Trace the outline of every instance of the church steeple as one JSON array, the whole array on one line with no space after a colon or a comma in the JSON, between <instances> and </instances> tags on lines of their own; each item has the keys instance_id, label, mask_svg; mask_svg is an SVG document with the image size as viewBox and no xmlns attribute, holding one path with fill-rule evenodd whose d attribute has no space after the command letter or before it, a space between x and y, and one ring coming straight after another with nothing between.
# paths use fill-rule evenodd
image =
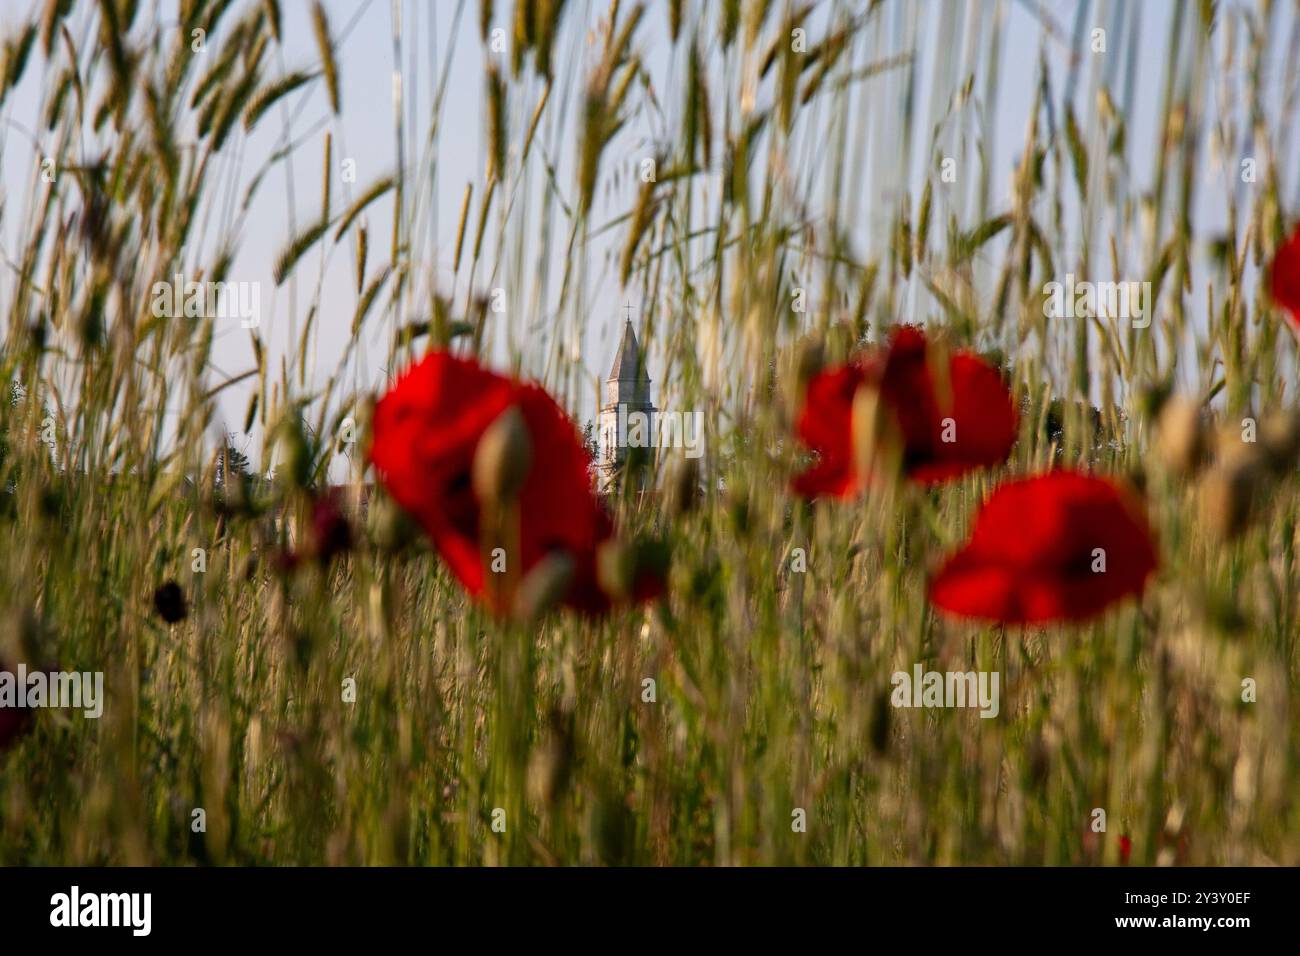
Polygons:
<instances>
[{"instance_id":1,"label":"church steeple","mask_svg":"<svg viewBox=\"0 0 1300 956\"><path fill-rule=\"evenodd\" d=\"M606 384L604 405L608 407L623 404L637 406L650 405L650 380L644 359L630 317L625 323Z\"/></svg>"},{"instance_id":2,"label":"church steeple","mask_svg":"<svg viewBox=\"0 0 1300 956\"><path fill-rule=\"evenodd\" d=\"M628 459L629 447L639 443L636 437L652 434L656 409L650 398L650 379L645 356L641 349L629 316L625 322L604 389L603 400L599 415L599 473L601 490L608 490L613 487L620 471ZM629 432L628 420L639 423Z\"/></svg>"},{"instance_id":3,"label":"church steeple","mask_svg":"<svg viewBox=\"0 0 1300 956\"><path fill-rule=\"evenodd\" d=\"M639 346L631 320L627 318L625 324L620 342L608 377L610 381L618 381L649 384L650 380L646 373Z\"/></svg>"}]
</instances>

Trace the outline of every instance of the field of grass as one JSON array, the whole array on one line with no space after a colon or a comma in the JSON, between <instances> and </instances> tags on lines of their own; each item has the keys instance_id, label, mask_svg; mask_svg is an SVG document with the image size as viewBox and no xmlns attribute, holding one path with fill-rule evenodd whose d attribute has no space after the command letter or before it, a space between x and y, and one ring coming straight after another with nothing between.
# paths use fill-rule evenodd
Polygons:
<instances>
[{"instance_id":1,"label":"field of grass","mask_svg":"<svg viewBox=\"0 0 1300 956\"><path fill-rule=\"evenodd\" d=\"M245 329L251 373L228 383L209 364L230 319L155 317L150 289L176 274L236 282L244 209L282 203L282 154L233 177L219 161L304 95L328 117L354 70L396 68L337 56L352 6L249 0L37 0L4 40L0 84L40 81L40 113L22 116L6 101L3 151L33 154L22 184L5 180L1 368L11 399L0 404L0 660L104 673L104 716L46 709L0 755L0 864L1067 864L1300 864L1300 624L1296 469L1264 479L1231 468L1248 418L1267 433L1296 390L1297 344L1261 277L1296 216L1293 136L1300 44L1294 3L1265 2L1154 4L788 0L439 2L438 44L481 43L485 74L467 91L438 72L418 115L397 105L392 169L346 186L327 171L322 197L295 197L274 267L291 333L281 351ZM380 334L391 370L444 346L541 383L583 423L611 351L587 331L612 319L596 289L627 302L654 367L659 407L703 411L707 450L693 476L678 451L663 452L655 491L608 502L623 533L665 540L671 562L664 599L594 619L557 610L533 622L503 619L474 603L380 489L352 520L352 547L331 561L285 561L304 546L322 486L375 482L364 458L375 391L359 383L359 342ZM905 322L1005 367L1022 415L1008 462L929 489L903 484L847 501L801 501L788 484L808 460L792 432L811 355L838 362ZM926 580L998 482L1060 465L1124 477L1143 491L1161 562L1144 595L1079 625L1001 626L942 617L926 602ZM1067 277L1151 282L1152 323L1044 317L1044 285ZM891 707L891 674L913 668L1000 673L1001 713ZM482 169L455 210L433 210L444 96L482 96L481 129L449 131L482 146ZM1202 409L1216 460L1189 475L1159 437L1156 412L1169 393ZM298 72L278 53L293 5L307 10L314 60ZM430 54L424 37L379 3L363 15L391 19L396 66ZM338 169L328 127L285 144L285 155ZM218 436L242 426L258 477L239 477ZM315 360L325 322L352 326L339 362ZM346 303L322 296L326 258L356 289ZM1004 115L1010 74L1032 76L1025 111ZM163 621L154 592L176 581L187 615ZM994 165L996 132L1015 129L1011 164ZM1014 17L1035 25L1035 48L1004 35ZM234 394L245 422L222 417Z\"/></svg>"}]
</instances>

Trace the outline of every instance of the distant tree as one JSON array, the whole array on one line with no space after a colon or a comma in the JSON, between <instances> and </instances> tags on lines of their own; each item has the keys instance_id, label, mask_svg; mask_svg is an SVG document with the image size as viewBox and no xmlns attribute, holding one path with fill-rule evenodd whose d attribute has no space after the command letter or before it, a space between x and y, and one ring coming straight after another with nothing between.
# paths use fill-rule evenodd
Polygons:
<instances>
[{"instance_id":1,"label":"distant tree","mask_svg":"<svg viewBox=\"0 0 1300 956\"><path fill-rule=\"evenodd\" d=\"M225 442L225 446L217 458L214 482L219 487L225 487L230 479L248 479L251 475L251 462L247 455L235 446L230 439L234 436L227 434Z\"/></svg>"},{"instance_id":2,"label":"distant tree","mask_svg":"<svg viewBox=\"0 0 1300 956\"><path fill-rule=\"evenodd\" d=\"M1065 456L1067 424L1082 422L1085 430L1081 443L1086 446L1085 450L1090 462L1099 462L1105 454L1118 450L1128 414L1120 409L1118 415L1120 432L1113 435L1100 409L1083 400L1054 398L1050 401L1041 417L1042 438L1055 447L1055 455L1059 460ZM1035 413L1029 396L1025 395L1021 402L1021 416L1025 417Z\"/></svg>"}]
</instances>

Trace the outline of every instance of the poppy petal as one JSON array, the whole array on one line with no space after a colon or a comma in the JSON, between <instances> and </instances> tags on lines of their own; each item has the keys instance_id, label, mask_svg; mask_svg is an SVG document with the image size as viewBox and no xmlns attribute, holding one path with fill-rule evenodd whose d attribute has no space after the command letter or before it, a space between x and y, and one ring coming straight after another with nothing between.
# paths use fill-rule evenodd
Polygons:
<instances>
[{"instance_id":1,"label":"poppy petal","mask_svg":"<svg viewBox=\"0 0 1300 956\"><path fill-rule=\"evenodd\" d=\"M1141 594L1158 561L1150 529L1128 492L1106 479L1065 471L1060 471L1006 483L996 489L978 512L968 542L946 560L929 585L929 599L934 606L953 615L997 621L1005 624L1081 620L1094 616L1121 599Z\"/></svg>"},{"instance_id":2,"label":"poppy petal","mask_svg":"<svg viewBox=\"0 0 1300 956\"><path fill-rule=\"evenodd\" d=\"M860 361L821 372L810 381L797 425L798 439L818 456L815 463L791 482L794 493L807 497L849 497L859 492L870 476L857 475L852 450L852 410L854 393L863 382L878 386L882 399L893 416L903 443L903 472L908 479L924 485L955 479L977 468L995 466L1007 459L1017 437L1018 417L1013 397L999 370L974 353L958 352L949 359L944 389L937 389L924 332L913 326L901 326L894 329L887 350L870 354Z\"/></svg>"},{"instance_id":3,"label":"poppy petal","mask_svg":"<svg viewBox=\"0 0 1300 956\"><path fill-rule=\"evenodd\" d=\"M859 483L854 471L851 440L851 423L854 394L866 376L861 365L851 364L819 372L809 381L797 426L797 434L802 443L818 455L817 461L791 482L795 494L810 498L825 496L842 498L851 496L859 490Z\"/></svg>"},{"instance_id":4,"label":"poppy petal","mask_svg":"<svg viewBox=\"0 0 1300 956\"><path fill-rule=\"evenodd\" d=\"M1300 227L1298 225L1277 251L1271 268L1270 289L1273 300L1280 306L1285 309L1292 324L1300 329Z\"/></svg>"}]
</instances>

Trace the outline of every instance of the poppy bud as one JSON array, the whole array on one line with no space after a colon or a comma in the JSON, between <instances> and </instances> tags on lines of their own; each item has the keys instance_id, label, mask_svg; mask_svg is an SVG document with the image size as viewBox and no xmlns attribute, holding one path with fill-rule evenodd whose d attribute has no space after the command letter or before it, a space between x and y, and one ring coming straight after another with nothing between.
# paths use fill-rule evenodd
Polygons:
<instances>
[{"instance_id":1,"label":"poppy bud","mask_svg":"<svg viewBox=\"0 0 1300 956\"><path fill-rule=\"evenodd\" d=\"M1259 443L1268 459L1271 468L1280 473L1285 473L1295 467L1297 457L1300 453L1300 413L1290 411L1276 413L1267 417L1259 423Z\"/></svg>"},{"instance_id":2,"label":"poppy bud","mask_svg":"<svg viewBox=\"0 0 1300 956\"><path fill-rule=\"evenodd\" d=\"M891 481L898 476L901 468L901 435L896 420L886 404L882 402L879 389L863 384L855 391L851 413L852 449L857 475L875 475Z\"/></svg>"},{"instance_id":3,"label":"poppy bud","mask_svg":"<svg viewBox=\"0 0 1300 956\"><path fill-rule=\"evenodd\" d=\"M681 458L672 476L672 490L669 509L671 514L678 517L686 515L693 510L698 501L700 494L699 484L700 472L698 459Z\"/></svg>"},{"instance_id":4,"label":"poppy bud","mask_svg":"<svg viewBox=\"0 0 1300 956\"><path fill-rule=\"evenodd\" d=\"M634 555L631 549L618 539L610 538L599 546L596 554L597 580L601 590L614 599L625 599L631 594L635 575Z\"/></svg>"},{"instance_id":5,"label":"poppy bud","mask_svg":"<svg viewBox=\"0 0 1300 956\"><path fill-rule=\"evenodd\" d=\"M372 542L379 548L388 551L400 551L412 543L416 536L416 528L404 510L386 494L378 492L372 496L368 506L367 522Z\"/></svg>"},{"instance_id":6,"label":"poppy bud","mask_svg":"<svg viewBox=\"0 0 1300 956\"><path fill-rule=\"evenodd\" d=\"M533 801L544 807L550 808L566 788L571 774L572 760L572 741L552 734L545 742L535 747L529 761L527 781L529 793Z\"/></svg>"},{"instance_id":7,"label":"poppy bud","mask_svg":"<svg viewBox=\"0 0 1300 956\"><path fill-rule=\"evenodd\" d=\"M1221 462L1205 476L1201 488L1201 509L1203 518L1212 530L1224 538L1233 538L1244 529L1250 517L1255 496L1260 490L1264 463L1261 455L1239 454Z\"/></svg>"},{"instance_id":8,"label":"poppy bud","mask_svg":"<svg viewBox=\"0 0 1300 956\"><path fill-rule=\"evenodd\" d=\"M796 409L802 405L808 384L817 373L821 371L825 363L825 351L821 342L812 338L806 338L799 345L795 360L795 387L792 397Z\"/></svg>"},{"instance_id":9,"label":"poppy bud","mask_svg":"<svg viewBox=\"0 0 1300 956\"><path fill-rule=\"evenodd\" d=\"M472 488L481 504L502 504L516 499L524 484L531 466L532 448L526 425L519 408L512 406L496 418L484 432L477 445L472 464Z\"/></svg>"},{"instance_id":10,"label":"poppy bud","mask_svg":"<svg viewBox=\"0 0 1300 956\"><path fill-rule=\"evenodd\" d=\"M925 361L931 377L935 403L941 414L948 414L952 409L954 400L952 374L952 358L951 351L946 341L940 337L934 337L927 342L925 350Z\"/></svg>"},{"instance_id":11,"label":"poppy bud","mask_svg":"<svg viewBox=\"0 0 1300 956\"><path fill-rule=\"evenodd\" d=\"M1247 439L1242 431L1230 425L1217 429L1213 441L1213 449L1217 464L1221 466L1235 465L1246 460L1262 467L1264 457L1257 442Z\"/></svg>"},{"instance_id":12,"label":"poppy bud","mask_svg":"<svg viewBox=\"0 0 1300 956\"><path fill-rule=\"evenodd\" d=\"M1157 452L1165 467L1175 474L1191 474L1197 470L1204 458L1206 448L1205 433L1198 403L1177 397L1166 402L1157 419L1155 440Z\"/></svg>"},{"instance_id":13,"label":"poppy bud","mask_svg":"<svg viewBox=\"0 0 1300 956\"><path fill-rule=\"evenodd\" d=\"M515 596L514 613L520 620L530 621L539 618L561 602L567 594L574 578L575 565L571 556L561 551L553 551L540 560L524 577Z\"/></svg>"},{"instance_id":14,"label":"poppy bud","mask_svg":"<svg viewBox=\"0 0 1300 956\"><path fill-rule=\"evenodd\" d=\"M0 656L13 655L29 662L43 660L48 656L47 647L49 636L32 606L25 604L20 607L8 610L0 620Z\"/></svg>"},{"instance_id":15,"label":"poppy bud","mask_svg":"<svg viewBox=\"0 0 1300 956\"><path fill-rule=\"evenodd\" d=\"M313 471L313 454L303 429L303 424L299 416L283 418L279 426L279 446L285 462L284 472L291 487L304 488L310 487Z\"/></svg>"},{"instance_id":16,"label":"poppy bud","mask_svg":"<svg viewBox=\"0 0 1300 956\"><path fill-rule=\"evenodd\" d=\"M1157 419L1171 395L1171 386L1166 383L1160 383L1142 390L1138 393L1137 400L1139 410L1142 415L1151 420Z\"/></svg>"}]
</instances>

